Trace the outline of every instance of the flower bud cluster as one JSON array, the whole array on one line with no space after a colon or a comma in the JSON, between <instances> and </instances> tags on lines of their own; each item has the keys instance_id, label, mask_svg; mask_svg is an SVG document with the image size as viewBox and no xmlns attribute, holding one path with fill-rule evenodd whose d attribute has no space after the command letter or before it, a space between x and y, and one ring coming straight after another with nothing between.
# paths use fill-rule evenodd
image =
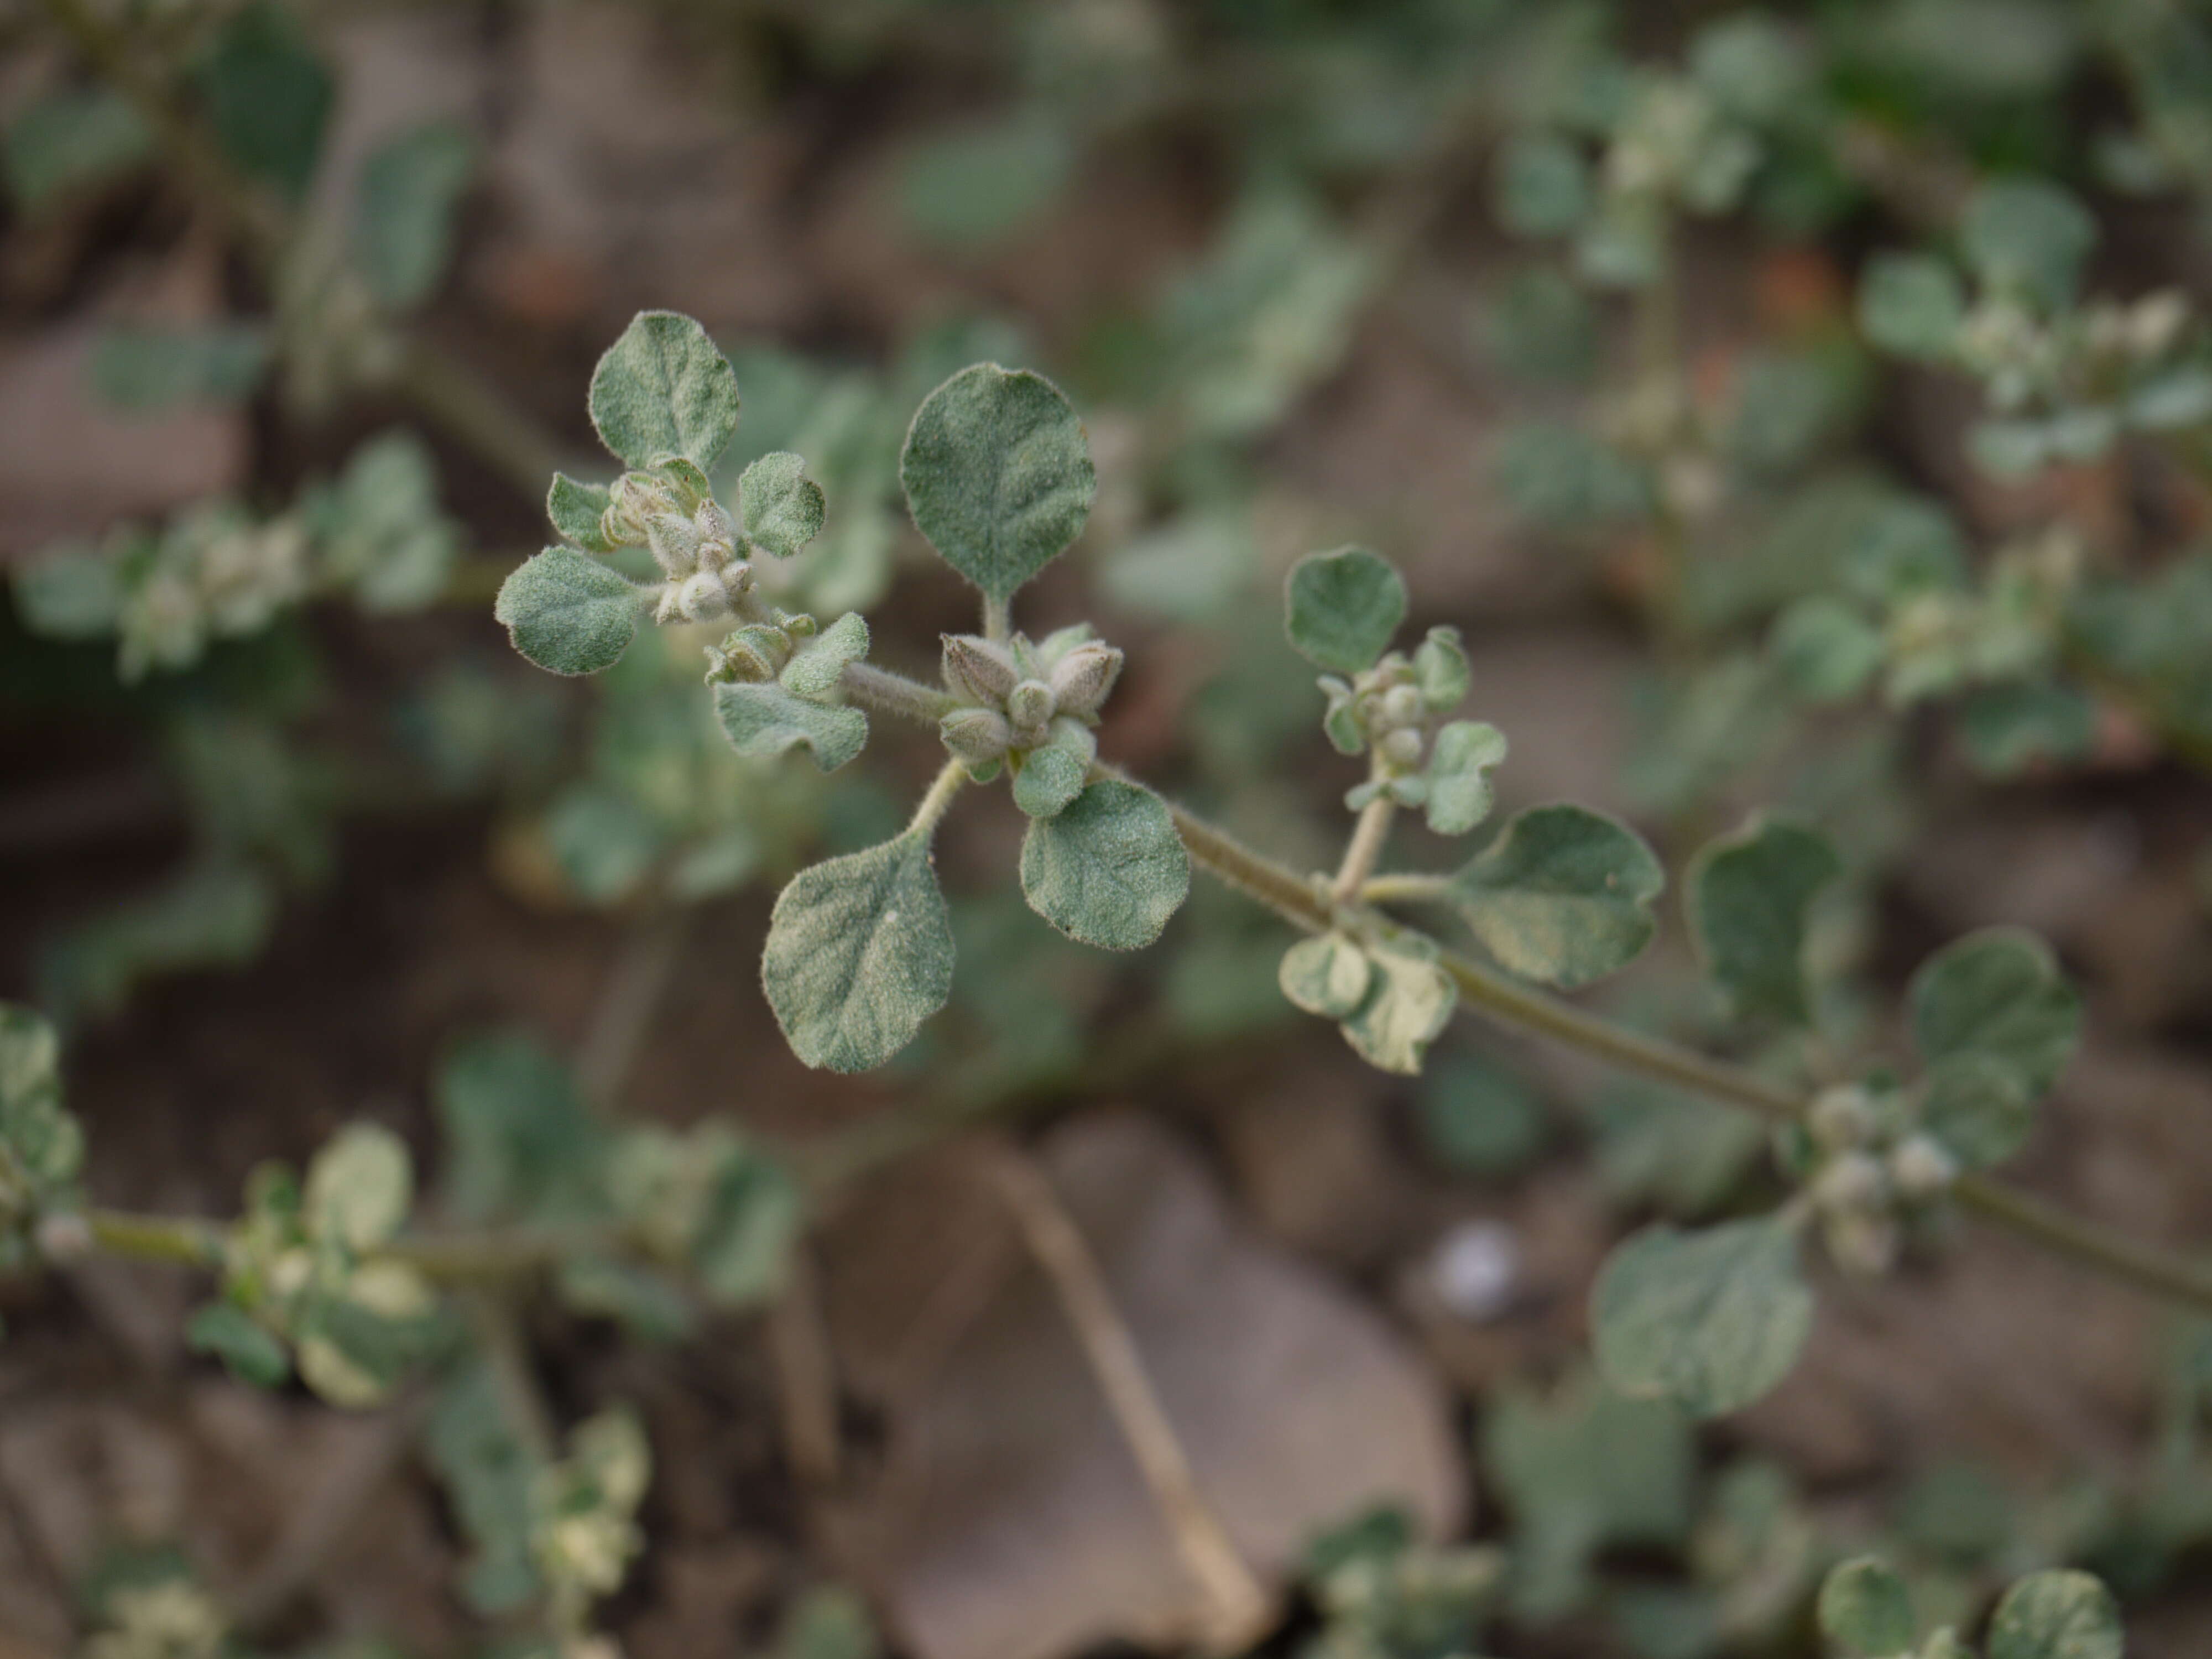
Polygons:
<instances>
[{"instance_id":1,"label":"flower bud cluster","mask_svg":"<svg viewBox=\"0 0 2212 1659\"><path fill-rule=\"evenodd\" d=\"M89 1638L82 1650L86 1659L215 1659L228 1647L228 1625L220 1607L210 1595L180 1573L143 1583L123 1583L103 1597L106 1627Z\"/></svg>"},{"instance_id":2,"label":"flower bud cluster","mask_svg":"<svg viewBox=\"0 0 2212 1659\"><path fill-rule=\"evenodd\" d=\"M2014 413L2035 405L2097 409L2179 365L2192 317L2188 301L2180 292L2166 289L2131 301L2102 300L2048 319L2021 296L2004 291L1984 294L1967 310L1952 342L1953 355L1961 366L1983 381L1990 407L2002 413ZM2118 409L2108 410L2115 430L2122 417ZM2144 417L2151 424L2170 424L2154 413Z\"/></svg>"},{"instance_id":3,"label":"flower bud cluster","mask_svg":"<svg viewBox=\"0 0 2212 1659\"><path fill-rule=\"evenodd\" d=\"M1123 667L1124 653L1097 640L1087 623L1058 631L1035 645L1018 633L1004 644L973 635L949 635L943 638L942 672L945 687L962 705L943 717L939 731L948 749L979 782L990 780L1009 761L1018 769L1027 753L1048 745L1073 750L1088 762L1097 748L1091 730Z\"/></svg>"},{"instance_id":4,"label":"flower bud cluster","mask_svg":"<svg viewBox=\"0 0 2212 1659\"><path fill-rule=\"evenodd\" d=\"M151 667L179 667L196 660L211 640L251 633L265 626L282 608L305 597L312 579L310 540L302 520L289 514L258 525L236 504L217 502L183 514L161 533L138 580L125 594L118 617L121 673L127 681L139 678ZM134 561L130 549L118 543L110 554L125 579Z\"/></svg>"},{"instance_id":5,"label":"flower bud cluster","mask_svg":"<svg viewBox=\"0 0 2212 1659\"><path fill-rule=\"evenodd\" d=\"M787 613L777 609L767 621L747 623L707 648L708 665L705 677L708 683L763 683L775 679L805 641L820 633L820 623L811 613Z\"/></svg>"},{"instance_id":6,"label":"flower bud cluster","mask_svg":"<svg viewBox=\"0 0 2212 1659\"><path fill-rule=\"evenodd\" d=\"M1826 1089L1814 1099L1802 1127L1805 1151L1810 1161L1807 1188L1832 1258L1844 1270L1872 1277L1890 1270L1901 1250L1908 1224L1942 1200L1960 1172L1959 1160L1935 1138L1910 1121L1896 1097L1851 1083Z\"/></svg>"},{"instance_id":7,"label":"flower bud cluster","mask_svg":"<svg viewBox=\"0 0 2212 1659\"><path fill-rule=\"evenodd\" d=\"M1425 773L1434 735L1434 718L1463 702L1469 683L1467 664L1455 629L1435 628L1412 656L1394 651L1350 679L1322 675L1318 683L1328 700L1323 726L1334 746L1346 755L1373 751L1374 778L1363 790L1370 793L1389 792L1403 805L1418 805L1424 792L1413 786Z\"/></svg>"},{"instance_id":8,"label":"flower bud cluster","mask_svg":"<svg viewBox=\"0 0 2212 1659\"><path fill-rule=\"evenodd\" d=\"M568 1651L590 1650L585 1637L592 1604L620 1589L630 1564L642 1550L645 1538L635 1518L651 1478L651 1451L637 1419L624 1409L602 1413L579 1425L571 1436L568 1455L538 1472L530 1491L532 1555L547 1589L552 1624Z\"/></svg>"},{"instance_id":9,"label":"flower bud cluster","mask_svg":"<svg viewBox=\"0 0 2212 1659\"><path fill-rule=\"evenodd\" d=\"M611 546L646 546L667 578L655 615L656 622L705 622L747 611L755 572L741 550L741 539L728 513L714 500L702 476L687 464L674 464L659 472L627 471L611 488L610 503L601 517L601 534Z\"/></svg>"}]
</instances>

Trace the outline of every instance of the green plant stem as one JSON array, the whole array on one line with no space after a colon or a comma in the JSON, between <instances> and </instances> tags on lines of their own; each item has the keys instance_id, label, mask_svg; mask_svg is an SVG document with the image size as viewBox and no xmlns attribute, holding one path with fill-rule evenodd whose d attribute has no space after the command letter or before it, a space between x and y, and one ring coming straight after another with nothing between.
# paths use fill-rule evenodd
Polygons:
<instances>
[{"instance_id":1,"label":"green plant stem","mask_svg":"<svg viewBox=\"0 0 2212 1659\"><path fill-rule=\"evenodd\" d=\"M1374 876L1363 884L1358 896L1364 903L1442 904L1449 902L1452 891L1451 878L1440 876L1401 873Z\"/></svg>"},{"instance_id":2,"label":"green plant stem","mask_svg":"<svg viewBox=\"0 0 2212 1659\"><path fill-rule=\"evenodd\" d=\"M932 835L961 788L969 781L965 764L957 760L947 760L918 805L908 827L908 833L920 833L926 836Z\"/></svg>"},{"instance_id":3,"label":"green plant stem","mask_svg":"<svg viewBox=\"0 0 2212 1659\"><path fill-rule=\"evenodd\" d=\"M1382 854L1395 816L1397 804L1386 794L1380 794L1368 803L1359 813L1330 890L1331 902L1340 905L1354 902Z\"/></svg>"},{"instance_id":4,"label":"green plant stem","mask_svg":"<svg viewBox=\"0 0 2212 1659\"><path fill-rule=\"evenodd\" d=\"M219 1267L224 1257L224 1230L218 1224L198 1219L138 1215L106 1209L94 1209L85 1217L94 1244L102 1251L120 1256L198 1267Z\"/></svg>"},{"instance_id":5,"label":"green plant stem","mask_svg":"<svg viewBox=\"0 0 2212 1659\"><path fill-rule=\"evenodd\" d=\"M995 642L1003 642L1009 638L1011 631L1010 605L1008 602L987 596L983 600L982 622L984 638Z\"/></svg>"},{"instance_id":6,"label":"green plant stem","mask_svg":"<svg viewBox=\"0 0 2212 1659\"><path fill-rule=\"evenodd\" d=\"M854 700L882 711L933 725L959 705L955 698L944 690L869 664L858 662L847 665L841 673L840 688Z\"/></svg>"}]
</instances>

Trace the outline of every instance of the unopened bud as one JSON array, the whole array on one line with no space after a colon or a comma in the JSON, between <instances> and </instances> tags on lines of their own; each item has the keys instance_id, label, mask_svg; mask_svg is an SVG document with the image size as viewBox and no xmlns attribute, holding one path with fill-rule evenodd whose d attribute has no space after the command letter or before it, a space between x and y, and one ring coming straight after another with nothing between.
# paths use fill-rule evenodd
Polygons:
<instances>
[{"instance_id":1,"label":"unopened bud","mask_svg":"<svg viewBox=\"0 0 2212 1659\"><path fill-rule=\"evenodd\" d=\"M1875 1115L1871 1102L1863 1088L1854 1083L1826 1088L1815 1098L1808 1115L1807 1126L1816 1142L1830 1152L1851 1150L1864 1143L1875 1128Z\"/></svg>"},{"instance_id":2,"label":"unopened bud","mask_svg":"<svg viewBox=\"0 0 2212 1659\"><path fill-rule=\"evenodd\" d=\"M708 650L709 666L706 677L709 682L761 684L776 678L792 654L791 641L781 629L757 623L739 628Z\"/></svg>"},{"instance_id":3,"label":"unopened bud","mask_svg":"<svg viewBox=\"0 0 2212 1659\"><path fill-rule=\"evenodd\" d=\"M1041 740L1043 731L1057 709L1052 688L1043 681L1026 678L1015 685L1005 698L1005 709L1018 734L1030 742Z\"/></svg>"},{"instance_id":4,"label":"unopened bud","mask_svg":"<svg viewBox=\"0 0 2212 1659\"><path fill-rule=\"evenodd\" d=\"M702 570L684 580L676 589L675 607L684 620L693 622L711 621L729 613L732 598L720 570Z\"/></svg>"},{"instance_id":5,"label":"unopened bud","mask_svg":"<svg viewBox=\"0 0 2212 1659\"><path fill-rule=\"evenodd\" d=\"M697 537L697 560L701 568L718 569L738 561L735 531L727 514L719 504L710 499L702 503L694 515L691 524Z\"/></svg>"},{"instance_id":6,"label":"unopened bud","mask_svg":"<svg viewBox=\"0 0 2212 1659\"><path fill-rule=\"evenodd\" d=\"M1382 719L1391 727L1404 727L1412 726L1420 720L1424 711L1424 703L1418 688L1411 685L1397 685L1386 692L1379 702Z\"/></svg>"},{"instance_id":7,"label":"unopened bud","mask_svg":"<svg viewBox=\"0 0 2212 1659\"><path fill-rule=\"evenodd\" d=\"M673 490L663 481L645 472L625 472L611 489L610 505L602 514L601 531L606 540L617 545L642 545L648 540L647 524L653 517L678 512L679 504Z\"/></svg>"},{"instance_id":8,"label":"unopened bud","mask_svg":"<svg viewBox=\"0 0 2212 1659\"><path fill-rule=\"evenodd\" d=\"M1377 743L1377 751L1386 763L1401 768L1411 768L1418 765L1422 759L1424 746L1423 736L1419 730L1412 727L1399 727L1389 732Z\"/></svg>"},{"instance_id":9,"label":"unopened bud","mask_svg":"<svg viewBox=\"0 0 2212 1659\"><path fill-rule=\"evenodd\" d=\"M1958 1163L1945 1148L1926 1134L1916 1134L1898 1146L1888 1156L1888 1171L1900 1194L1912 1200L1923 1201L1936 1198L1947 1190L1958 1174Z\"/></svg>"},{"instance_id":10,"label":"unopened bud","mask_svg":"<svg viewBox=\"0 0 2212 1659\"><path fill-rule=\"evenodd\" d=\"M963 702L995 707L1003 706L1023 675L1012 653L1000 644L973 635L949 635L943 636L942 672L946 688Z\"/></svg>"},{"instance_id":11,"label":"unopened bud","mask_svg":"<svg viewBox=\"0 0 2212 1659\"><path fill-rule=\"evenodd\" d=\"M1863 1152L1850 1152L1832 1159L1816 1179L1813 1188L1817 1203L1831 1213L1878 1210L1887 1193L1887 1178L1880 1161Z\"/></svg>"},{"instance_id":12,"label":"unopened bud","mask_svg":"<svg viewBox=\"0 0 2212 1659\"><path fill-rule=\"evenodd\" d=\"M690 515L676 513L654 514L646 522L646 541L657 564L672 578L684 578L698 568L701 540L695 520Z\"/></svg>"},{"instance_id":13,"label":"unopened bud","mask_svg":"<svg viewBox=\"0 0 2212 1659\"><path fill-rule=\"evenodd\" d=\"M1012 744L1013 734L1009 720L994 708L970 707L952 710L939 720L940 735L947 749L955 757L972 768L987 765L1003 758Z\"/></svg>"},{"instance_id":14,"label":"unopened bud","mask_svg":"<svg viewBox=\"0 0 2212 1659\"><path fill-rule=\"evenodd\" d=\"M1061 656L1050 672L1049 682L1058 713L1081 717L1094 716L1109 695L1123 666L1124 654L1119 648L1095 641L1076 646Z\"/></svg>"}]
</instances>

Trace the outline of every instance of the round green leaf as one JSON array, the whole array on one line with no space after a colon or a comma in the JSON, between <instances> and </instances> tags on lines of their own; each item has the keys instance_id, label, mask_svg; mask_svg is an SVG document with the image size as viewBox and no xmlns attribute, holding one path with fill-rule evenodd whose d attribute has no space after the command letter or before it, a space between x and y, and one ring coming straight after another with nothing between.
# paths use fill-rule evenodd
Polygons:
<instances>
[{"instance_id":1,"label":"round green leaf","mask_svg":"<svg viewBox=\"0 0 2212 1659\"><path fill-rule=\"evenodd\" d=\"M1437 835L1455 836L1468 833L1489 815L1493 793L1486 773L1505 759L1508 745L1504 735L1488 722L1462 721L1448 722L1435 736L1426 776L1428 788L1425 811L1428 825Z\"/></svg>"},{"instance_id":2,"label":"round green leaf","mask_svg":"<svg viewBox=\"0 0 2212 1659\"><path fill-rule=\"evenodd\" d=\"M204 1304L195 1312L186 1328L186 1345L194 1352L215 1355L239 1379L262 1389L276 1389L289 1380L292 1369L289 1357L282 1341L236 1304L224 1300Z\"/></svg>"},{"instance_id":3,"label":"round green leaf","mask_svg":"<svg viewBox=\"0 0 2212 1659\"><path fill-rule=\"evenodd\" d=\"M1133 950L1152 944L1182 902L1188 890L1188 859L1164 804L1148 791L1113 779L1093 783L1054 817L1032 820L1024 842L1019 867L1024 891L1031 908L1070 938L1104 949Z\"/></svg>"},{"instance_id":4,"label":"round green leaf","mask_svg":"<svg viewBox=\"0 0 2212 1659\"><path fill-rule=\"evenodd\" d=\"M1810 701L1822 703L1845 701L1861 693L1887 656L1887 644L1882 630L1847 602L1827 595L1813 595L1795 602L1778 617L1770 636L1770 648L1782 672L1799 694Z\"/></svg>"},{"instance_id":5,"label":"round green leaf","mask_svg":"<svg viewBox=\"0 0 2212 1659\"><path fill-rule=\"evenodd\" d=\"M901 480L915 523L939 554L993 600L1004 603L1080 534L1096 493L1096 477L1082 423L1066 398L1049 380L982 362L957 373L931 393L915 416L900 458Z\"/></svg>"},{"instance_id":6,"label":"round green leaf","mask_svg":"<svg viewBox=\"0 0 2212 1659\"><path fill-rule=\"evenodd\" d=\"M632 467L646 467L675 456L709 468L728 442L738 421L739 398L734 372L699 323L673 312L641 312L599 361L589 386L589 407L595 428L609 450Z\"/></svg>"},{"instance_id":7,"label":"round green leaf","mask_svg":"<svg viewBox=\"0 0 2212 1659\"><path fill-rule=\"evenodd\" d=\"M1803 966L1811 904L1841 871L1841 861L1824 838L1802 825L1757 817L1742 830L1709 843L1694 857L1686 877L1688 920L1707 969L1739 1017L1764 1016L1799 1024L1809 1019L1809 994Z\"/></svg>"},{"instance_id":8,"label":"round green leaf","mask_svg":"<svg viewBox=\"0 0 2212 1659\"><path fill-rule=\"evenodd\" d=\"M1340 1025L1343 1034L1356 1053L1376 1068L1406 1076L1420 1073L1428 1046L1447 1025L1457 999L1456 983L1434 960L1434 947L1410 938L1367 953L1374 972L1365 1000Z\"/></svg>"},{"instance_id":9,"label":"round green leaf","mask_svg":"<svg viewBox=\"0 0 2212 1659\"><path fill-rule=\"evenodd\" d=\"M367 1249L391 1237L406 1218L413 1192L412 1163L404 1143L392 1130L365 1121L349 1125L319 1152L309 1164L304 1191L304 1220L310 1233L335 1239L356 1250Z\"/></svg>"},{"instance_id":10,"label":"round green leaf","mask_svg":"<svg viewBox=\"0 0 2212 1659\"><path fill-rule=\"evenodd\" d=\"M1885 252L1870 258L1861 280L1858 295L1858 321L1870 344L1919 361L1939 359L1951 352L1965 316L1966 301L1959 279L1948 262L1929 255Z\"/></svg>"},{"instance_id":11,"label":"round green leaf","mask_svg":"<svg viewBox=\"0 0 2212 1659\"><path fill-rule=\"evenodd\" d=\"M1499 158L1496 184L1498 215L1508 230L1522 236L1546 237L1561 234L1574 228L1588 213L1592 196L1588 167L1578 147L1567 137L1547 132L1517 134L1504 145Z\"/></svg>"},{"instance_id":12,"label":"round green leaf","mask_svg":"<svg viewBox=\"0 0 2212 1659\"><path fill-rule=\"evenodd\" d=\"M562 540L591 553L605 553L613 549L602 531L603 516L611 501L609 487L580 482L556 471L549 490L547 504L548 518Z\"/></svg>"},{"instance_id":13,"label":"round green leaf","mask_svg":"<svg viewBox=\"0 0 2212 1659\"><path fill-rule=\"evenodd\" d=\"M1569 804L1530 808L1515 816L1495 842L1452 878L1453 901L1479 940L1510 972L1565 988L1583 985L1626 966L1647 945L1656 929L1650 906L1664 887L1664 872L1654 853L1633 831L1610 817Z\"/></svg>"},{"instance_id":14,"label":"round green leaf","mask_svg":"<svg viewBox=\"0 0 2212 1659\"><path fill-rule=\"evenodd\" d=\"M1907 991L1915 1042L1930 1063L1966 1052L1990 1055L2015 1068L2035 1098L2047 1091L2074 1051L2082 1017L2079 1000L2046 943L2023 930L1999 928L1971 933L1932 956L1915 974Z\"/></svg>"},{"instance_id":15,"label":"round green leaf","mask_svg":"<svg viewBox=\"0 0 2212 1659\"><path fill-rule=\"evenodd\" d=\"M2096 221L2072 195L2057 186L2033 179L2004 179L1981 187L1970 199L1960 227L1961 248L1984 283L2023 293L2051 311L2061 309L2071 303L2081 268L2097 240Z\"/></svg>"},{"instance_id":16,"label":"round green leaf","mask_svg":"<svg viewBox=\"0 0 2212 1659\"><path fill-rule=\"evenodd\" d=\"M872 640L866 621L859 612L848 612L811 640L806 641L778 675L781 684L793 695L815 702L828 702L835 696L845 667L866 658Z\"/></svg>"},{"instance_id":17,"label":"round green leaf","mask_svg":"<svg viewBox=\"0 0 2212 1659\"><path fill-rule=\"evenodd\" d=\"M1998 1056L1969 1050L1950 1054L1928 1068L1921 1118L1928 1131L1966 1167L1987 1167L2011 1157L2028 1138L2035 1124L2034 1099L2021 1071Z\"/></svg>"},{"instance_id":18,"label":"round green leaf","mask_svg":"<svg viewBox=\"0 0 2212 1659\"><path fill-rule=\"evenodd\" d=\"M1632 1398L1669 1397L1699 1416L1720 1415L1749 1405L1773 1389L1794 1366L1811 1329L1814 1300L1799 1273L1796 1237L1787 1224L1760 1217L1687 1234L1662 1224L1646 1229L1614 1249L1591 1293L1594 1344L1599 1367L1613 1387Z\"/></svg>"},{"instance_id":19,"label":"round green leaf","mask_svg":"<svg viewBox=\"0 0 2212 1659\"><path fill-rule=\"evenodd\" d=\"M1339 1020L1352 1015L1366 1000L1374 971L1365 954L1348 938L1334 933L1301 940L1287 950L1279 968L1279 984L1287 1000L1305 1012Z\"/></svg>"},{"instance_id":20,"label":"round green leaf","mask_svg":"<svg viewBox=\"0 0 2212 1659\"><path fill-rule=\"evenodd\" d=\"M573 548L555 546L530 559L507 577L495 602L495 617L507 627L515 648L539 667L563 675L586 675L606 669L620 659L635 635L641 592L618 573Z\"/></svg>"},{"instance_id":21,"label":"round green leaf","mask_svg":"<svg viewBox=\"0 0 2212 1659\"><path fill-rule=\"evenodd\" d=\"M1085 789L1090 763L1083 755L1054 744L1031 750L1024 759L1011 791L1018 808L1032 819L1048 819L1062 812Z\"/></svg>"},{"instance_id":22,"label":"round green leaf","mask_svg":"<svg viewBox=\"0 0 2212 1659\"><path fill-rule=\"evenodd\" d=\"M763 456L746 467L738 483L738 501L744 535L753 546L777 558L793 557L822 531L826 517L825 498L820 486L804 476L804 459L793 453L779 451Z\"/></svg>"},{"instance_id":23,"label":"round green leaf","mask_svg":"<svg viewBox=\"0 0 2212 1659\"><path fill-rule=\"evenodd\" d=\"M2076 1570L2039 1572L2014 1584L1999 1603L1990 1626L1988 1646L1989 1659L2122 1659L2124 1638L2119 1611L2109 1590L2094 1576Z\"/></svg>"},{"instance_id":24,"label":"round green leaf","mask_svg":"<svg viewBox=\"0 0 2212 1659\"><path fill-rule=\"evenodd\" d=\"M1829 1573L1819 1594L1817 1616L1823 1634L1873 1659L1906 1655L1914 1644L1915 1622L1909 1591L1897 1574L1875 1557L1862 1557L1839 1565Z\"/></svg>"},{"instance_id":25,"label":"round green leaf","mask_svg":"<svg viewBox=\"0 0 2212 1659\"><path fill-rule=\"evenodd\" d=\"M1349 546L1306 556L1292 568L1286 588L1286 632L1291 646L1316 665L1337 673L1353 674L1370 666L1383 654L1403 620L1408 605L1404 580L1385 559L1364 548Z\"/></svg>"},{"instance_id":26,"label":"round green leaf","mask_svg":"<svg viewBox=\"0 0 2212 1659\"><path fill-rule=\"evenodd\" d=\"M736 752L755 758L775 758L799 745L807 749L821 771L833 771L855 757L866 744L869 726L862 710L799 696L780 684L719 684L714 690L715 714Z\"/></svg>"},{"instance_id":27,"label":"round green leaf","mask_svg":"<svg viewBox=\"0 0 2212 1659\"><path fill-rule=\"evenodd\" d=\"M768 1000L795 1054L809 1066L852 1073L880 1066L902 1049L951 994L955 946L946 906L936 879L927 833L910 830L878 847L824 861L799 872L782 890L775 907L763 961L763 980Z\"/></svg>"}]
</instances>

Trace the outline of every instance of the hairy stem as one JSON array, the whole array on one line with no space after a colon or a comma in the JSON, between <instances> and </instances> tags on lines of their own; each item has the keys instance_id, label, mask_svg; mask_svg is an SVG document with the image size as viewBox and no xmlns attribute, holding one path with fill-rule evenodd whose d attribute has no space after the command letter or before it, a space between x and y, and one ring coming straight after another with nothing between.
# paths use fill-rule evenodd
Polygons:
<instances>
[{"instance_id":1,"label":"hairy stem","mask_svg":"<svg viewBox=\"0 0 2212 1659\"><path fill-rule=\"evenodd\" d=\"M983 601L982 621L984 637L992 641L1003 642L1009 637L1011 631L1010 602L986 596Z\"/></svg>"},{"instance_id":2,"label":"hairy stem","mask_svg":"<svg viewBox=\"0 0 2212 1659\"><path fill-rule=\"evenodd\" d=\"M908 833L919 832L926 836L931 835L959 791L969 781L965 766L958 760L947 760L918 805L908 827Z\"/></svg>"},{"instance_id":3,"label":"hairy stem","mask_svg":"<svg viewBox=\"0 0 2212 1659\"><path fill-rule=\"evenodd\" d=\"M1397 805L1385 793L1368 802L1359 813L1330 890L1331 902L1339 906L1354 902L1380 858L1395 817Z\"/></svg>"},{"instance_id":4,"label":"hairy stem","mask_svg":"<svg viewBox=\"0 0 2212 1659\"><path fill-rule=\"evenodd\" d=\"M864 662L848 663L842 672L840 687L849 697L878 710L933 726L959 704L954 697L942 690Z\"/></svg>"},{"instance_id":5,"label":"hairy stem","mask_svg":"<svg viewBox=\"0 0 2212 1659\"><path fill-rule=\"evenodd\" d=\"M1370 904L1399 903L1449 903L1453 886L1449 878L1433 875L1400 873L1373 876L1363 884L1358 896L1363 902Z\"/></svg>"}]
</instances>

